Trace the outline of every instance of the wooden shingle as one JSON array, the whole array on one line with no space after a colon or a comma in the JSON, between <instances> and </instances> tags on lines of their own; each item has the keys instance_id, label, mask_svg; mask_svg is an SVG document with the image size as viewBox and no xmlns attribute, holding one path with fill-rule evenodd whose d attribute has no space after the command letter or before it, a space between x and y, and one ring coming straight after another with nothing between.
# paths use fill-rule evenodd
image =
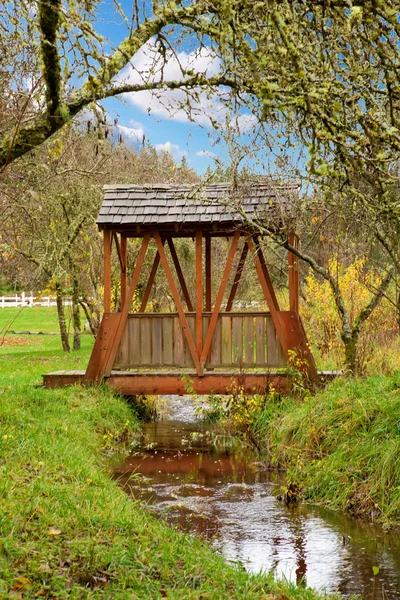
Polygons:
<instances>
[{"instance_id":1,"label":"wooden shingle","mask_svg":"<svg viewBox=\"0 0 400 600\"><path fill-rule=\"evenodd\" d=\"M129 225L135 231L137 226L158 227L169 229L178 223L180 231L185 231L185 223L191 231L194 225L214 228L220 224L224 229L228 226L237 227L246 220L239 211L243 211L250 219L257 219L265 223L279 220L281 215L291 213L298 197L300 187L298 182L264 182L242 183L234 189L232 185L226 183L205 185L206 184L192 184L112 185L104 186L104 200L98 216L97 223L101 229L108 228L129 230Z\"/></svg>"}]
</instances>

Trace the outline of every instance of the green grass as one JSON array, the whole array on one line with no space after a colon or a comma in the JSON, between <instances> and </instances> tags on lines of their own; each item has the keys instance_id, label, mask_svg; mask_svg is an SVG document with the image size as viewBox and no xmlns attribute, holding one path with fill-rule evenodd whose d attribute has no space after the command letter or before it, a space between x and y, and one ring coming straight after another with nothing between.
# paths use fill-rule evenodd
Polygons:
<instances>
[{"instance_id":1,"label":"green grass","mask_svg":"<svg viewBox=\"0 0 400 600\"><path fill-rule=\"evenodd\" d=\"M88 337L83 351L66 355L60 351L58 338L28 335L26 345L3 345L0 349L0 598L67 598L159 599L251 599L310 600L322 597L312 591L273 581L272 576L247 574L242 568L227 564L218 553L194 538L183 534L150 516L143 506L132 501L111 478L107 468L114 453L120 451L139 426L136 418L126 402L105 389L77 387L51 390L34 387L42 372L66 368L84 368L92 342Z\"/></svg>"},{"instance_id":2,"label":"green grass","mask_svg":"<svg viewBox=\"0 0 400 600\"><path fill-rule=\"evenodd\" d=\"M59 327L56 307L27 306L22 308L0 308L0 333L4 328L16 331L39 331L47 333L50 332L59 332ZM69 307L65 307L66 314L67 326L70 320ZM72 325L68 328L72 331Z\"/></svg>"},{"instance_id":3,"label":"green grass","mask_svg":"<svg viewBox=\"0 0 400 600\"><path fill-rule=\"evenodd\" d=\"M347 379L338 379L330 384L327 389L304 401L287 398L270 403L259 417L253 427L253 433L261 445L267 460L273 465L288 468L288 480L302 485L304 497L308 500L388 524L400 525L400 372L392 377L371 377L363 380Z\"/></svg>"}]
</instances>

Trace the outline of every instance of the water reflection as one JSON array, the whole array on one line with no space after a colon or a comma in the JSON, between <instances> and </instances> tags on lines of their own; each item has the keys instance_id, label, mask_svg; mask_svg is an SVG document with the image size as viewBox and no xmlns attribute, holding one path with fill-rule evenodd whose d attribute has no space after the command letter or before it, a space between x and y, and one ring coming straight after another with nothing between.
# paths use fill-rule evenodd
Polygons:
<instances>
[{"instance_id":1,"label":"water reflection","mask_svg":"<svg viewBox=\"0 0 400 600\"><path fill-rule=\"evenodd\" d=\"M282 474L264 471L249 450L230 451L213 448L209 427L196 420L189 398L173 398L169 402L170 417L145 426L142 438L137 448L115 472L122 485L135 497L147 501L153 511L166 517L171 523L211 541L227 558L241 562L250 571L272 570L279 576L328 592L339 591L345 596L361 593L364 597L374 600L400 599L400 546L396 536L385 535L381 530L369 524L351 519L321 508L300 504L287 507L275 498L283 482ZM378 576L373 575L373 566L380 568Z\"/></svg>"}]
</instances>

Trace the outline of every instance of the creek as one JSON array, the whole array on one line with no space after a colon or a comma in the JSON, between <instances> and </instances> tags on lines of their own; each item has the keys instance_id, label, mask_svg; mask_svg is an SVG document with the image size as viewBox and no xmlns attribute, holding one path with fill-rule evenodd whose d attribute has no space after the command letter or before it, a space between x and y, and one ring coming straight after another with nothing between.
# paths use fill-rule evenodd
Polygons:
<instances>
[{"instance_id":1,"label":"creek","mask_svg":"<svg viewBox=\"0 0 400 600\"><path fill-rule=\"evenodd\" d=\"M177 397L166 397L159 421L143 424L142 436L128 457L115 468L114 476L132 497L146 502L152 512L184 530L207 540L229 560L240 562L249 571L273 571L277 576L327 592L339 591L345 598L357 594L372 600L400 600L400 541L397 534L384 533L380 527L316 506L303 503L293 503L288 506L276 498L282 493L285 482L284 474L265 470L254 453L248 448L229 448L229 439L219 439L215 427L197 418L193 401L189 396ZM379 573L374 575L374 567L379 567Z\"/></svg>"}]
</instances>

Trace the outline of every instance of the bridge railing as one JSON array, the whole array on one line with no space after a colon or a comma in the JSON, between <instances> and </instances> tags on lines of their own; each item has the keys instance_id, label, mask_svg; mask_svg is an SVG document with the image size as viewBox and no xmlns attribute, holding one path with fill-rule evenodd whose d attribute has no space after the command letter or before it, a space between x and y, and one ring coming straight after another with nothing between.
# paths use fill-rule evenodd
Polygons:
<instances>
[{"instance_id":1,"label":"bridge railing","mask_svg":"<svg viewBox=\"0 0 400 600\"><path fill-rule=\"evenodd\" d=\"M206 367L216 368L243 367L249 368L260 367L282 367L286 365L286 360L271 317L268 312L227 312L219 315ZM120 369L148 367L166 367L183 368L193 366L193 361L177 313L136 313L129 315L128 322L119 347L114 368ZM196 339L195 313L185 313L194 339ZM203 313L203 342L206 335L212 313Z\"/></svg>"}]
</instances>

